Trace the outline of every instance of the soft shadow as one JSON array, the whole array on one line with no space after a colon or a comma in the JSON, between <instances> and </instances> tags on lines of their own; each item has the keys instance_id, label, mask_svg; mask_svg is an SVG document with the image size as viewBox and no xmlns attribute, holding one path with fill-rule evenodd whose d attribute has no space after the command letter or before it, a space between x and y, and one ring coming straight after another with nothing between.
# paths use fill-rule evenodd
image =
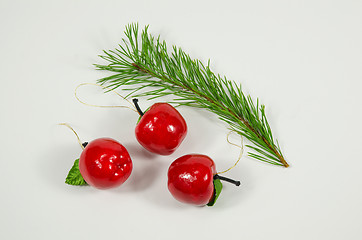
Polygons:
<instances>
[{"instance_id":1,"label":"soft shadow","mask_svg":"<svg viewBox=\"0 0 362 240\"><path fill-rule=\"evenodd\" d=\"M174 199L171 194L168 190L167 183L167 174L169 166L171 162L166 158L158 158L155 166L157 169L157 174L155 175L152 183L147 190L145 189L144 193L142 193L143 198L149 203L158 206L162 208L175 209L180 208L178 209L183 209L188 207L188 205L183 204ZM147 171L146 174L150 174Z\"/></svg>"},{"instance_id":2,"label":"soft shadow","mask_svg":"<svg viewBox=\"0 0 362 240\"><path fill-rule=\"evenodd\" d=\"M158 155L150 152L143 148L139 143L133 142L125 142L127 143L122 143L129 153L131 157L132 161L149 161L158 158Z\"/></svg>"},{"instance_id":3,"label":"soft shadow","mask_svg":"<svg viewBox=\"0 0 362 240\"><path fill-rule=\"evenodd\" d=\"M163 159L158 159L158 155L151 153L146 150L140 145L137 143L132 142L130 143L125 143L123 144L128 151L131 157L133 165L133 169L131 175L127 181L123 185L118 188L110 190L117 192L128 192L141 191L146 189L150 187L158 177L161 173L160 172L160 165Z\"/></svg>"},{"instance_id":4,"label":"soft shadow","mask_svg":"<svg viewBox=\"0 0 362 240\"><path fill-rule=\"evenodd\" d=\"M252 196L253 188L254 190L253 180L251 180L255 177L252 176L247 164L239 163L238 167L233 169L230 173L219 174L232 179L238 180L241 182L241 186L236 186L227 182L222 181L223 187L222 191L214 207L217 208L224 209L235 208L235 205L239 205L244 203L248 197Z\"/></svg>"}]
</instances>

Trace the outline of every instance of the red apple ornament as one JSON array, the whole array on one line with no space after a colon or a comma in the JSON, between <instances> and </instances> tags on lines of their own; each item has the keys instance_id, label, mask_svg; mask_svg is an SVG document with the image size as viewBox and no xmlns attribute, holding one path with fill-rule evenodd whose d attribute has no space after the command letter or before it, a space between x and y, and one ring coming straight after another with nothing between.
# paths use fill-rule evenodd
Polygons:
<instances>
[{"instance_id":1,"label":"red apple ornament","mask_svg":"<svg viewBox=\"0 0 362 240\"><path fill-rule=\"evenodd\" d=\"M208 205L212 207L221 191L222 185L219 180L224 180L239 186L240 182L217 175L214 161L209 156L198 154L189 154L176 159L170 166L168 172L168 188L173 197L180 202L201 206L202 205Z\"/></svg>"},{"instance_id":2,"label":"red apple ornament","mask_svg":"<svg viewBox=\"0 0 362 240\"><path fill-rule=\"evenodd\" d=\"M83 144L84 148L79 160L79 169L82 176L87 183L92 186L101 189L113 188L119 186L125 182L131 174L133 165L129 154L125 147L115 140L110 138L100 138Z\"/></svg>"},{"instance_id":3,"label":"red apple ornament","mask_svg":"<svg viewBox=\"0 0 362 240\"><path fill-rule=\"evenodd\" d=\"M174 107L167 103L157 103L153 105L144 114L139 108L137 99L132 99L141 117L135 129L135 134L138 141L144 148L151 152L163 155L170 155L177 149L185 137L187 132L187 126L183 117Z\"/></svg>"}]
</instances>

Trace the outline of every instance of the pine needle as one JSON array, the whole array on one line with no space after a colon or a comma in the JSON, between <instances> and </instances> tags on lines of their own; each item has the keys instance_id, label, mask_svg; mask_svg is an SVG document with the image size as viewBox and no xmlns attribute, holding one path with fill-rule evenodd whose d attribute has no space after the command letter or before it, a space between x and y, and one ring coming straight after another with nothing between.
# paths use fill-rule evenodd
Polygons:
<instances>
[{"instance_id":1,"label":"pine needle","mask_svg":"<svg viewBox=\"0 0 362 240\"><path fill-rule=\"evenodd\" d=\"M126 38L122 39L118 49L106 51L100 57L107 61L108 65L95 64L97 69L110 71L116 74L98 80L98 83L103 85L110 91L120 87L129 91L128 96L139 97L145 97L153 99L169 95L175 96L172 102L175 104L206 109L218 115L221 120L229 124L230 129L247 138L254 146L246 145L250 150L248 154L251 158L271 164L287 167L289 166L283 156L279 146L273 136L265 112L265 106L259 104L258 98L255 104L251 97L243 93L241 85L215 74L210 68L210 61L206 66L199 59L193 59L180 48L173 46L170 52L165 41L161 41L159 36L155 37L148 33L148 25L140 34L138 24L129 24L125 31Z\"/></svg>"}]
</instances>

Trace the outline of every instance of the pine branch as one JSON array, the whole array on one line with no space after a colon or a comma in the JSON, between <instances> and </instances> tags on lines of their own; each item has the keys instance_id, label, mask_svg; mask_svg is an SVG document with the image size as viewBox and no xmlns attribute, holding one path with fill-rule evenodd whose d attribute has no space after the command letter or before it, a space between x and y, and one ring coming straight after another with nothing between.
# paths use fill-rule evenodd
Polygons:
<instances>
[{"instance_id":1,"label":"pine branch","mask_svg":"<svg viewBox=\"0 0 362 240\"><path fill-rule=\"evenodd\" d=\"M229 124L230 129L247 138L254 145L246 145L250 150L248 155L253 158L271 164L288 167L277 142L274 138L265 114L265 106L259 104L258 98L255 104L251 97L244 95L241 85L213 73L210 68L210 61L206 66L199 60L193 59L180 48L173 46L172 51L168 50L166 43L148 33L148 26L139 34L138 24L131 24L126 27L125 33L126 37L118 49L106 51L100 57L107 61L107 65L96 64L97 69L110 71L116 74L98 80L99 84L105 85L109 91L122 86L123 90L130 91L127 96L140 97L144 96L153 99L169 95L176 96L171 103L206 109L218 115L220 119Z\"/></svg>"}]
</instances>

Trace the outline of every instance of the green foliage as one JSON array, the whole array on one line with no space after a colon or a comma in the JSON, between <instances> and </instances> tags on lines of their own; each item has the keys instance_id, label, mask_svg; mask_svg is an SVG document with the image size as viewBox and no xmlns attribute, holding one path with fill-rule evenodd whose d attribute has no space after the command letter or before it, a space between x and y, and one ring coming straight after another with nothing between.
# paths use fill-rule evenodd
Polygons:
<instances>
[{"instance_id":1,"label":"green foliage","mask_svg":"<svg viewBox=\"0 0 362 240\"><path fill-rule=\"evenodd\" d=\"M170 52L165 41L161 41L159 36L156 38L148 33L148 25L140 34L138 24L129 24L125 31L126 39L122 39L123 43L115 50L104 51L104 55L99 56L107 61L106 65L96 64L97 69L111 71L115 74L98 80L98 82L111 90L121 87L130 93L126 96L139 97L144 96L153 99L169 95L175 96L171 103L206 109L218 115L220 119L228 123L230 129L247 138L254 145L249 145L249 156L256 159L268 163L288 167L279 146L273 136L265 114L265 107L256 100L256 105L249 95L244 95L240 85L212 72L210 68L210 60L206 66L199 60L193 59L180 48L173 46Z\"/></svg>"},{"instance_id":2,"label":"green foliage","mask_svg":"<svg viewBox=\"0 0 362 240\"><path fill-rule=\"evenodd\" d=\"M72 167L69 172L65 182L66 183L70 185L87 185L87 184L83 178L79 170L79 159L76 159Z\"/></svg>"},{"instance_id":3,"label":"green foliage","mask_svg":"<svg viewBox=\"0 0 362 240\"><path fill-rule=\"evenodd\" d=\"M216 202L222 190L223 186L220 180L221 179L215 179L213 180L214 188L214 192L213 196L214 195L212 200L206 205L208 206L213 206Z\"/></svg>"}]
</instances>

